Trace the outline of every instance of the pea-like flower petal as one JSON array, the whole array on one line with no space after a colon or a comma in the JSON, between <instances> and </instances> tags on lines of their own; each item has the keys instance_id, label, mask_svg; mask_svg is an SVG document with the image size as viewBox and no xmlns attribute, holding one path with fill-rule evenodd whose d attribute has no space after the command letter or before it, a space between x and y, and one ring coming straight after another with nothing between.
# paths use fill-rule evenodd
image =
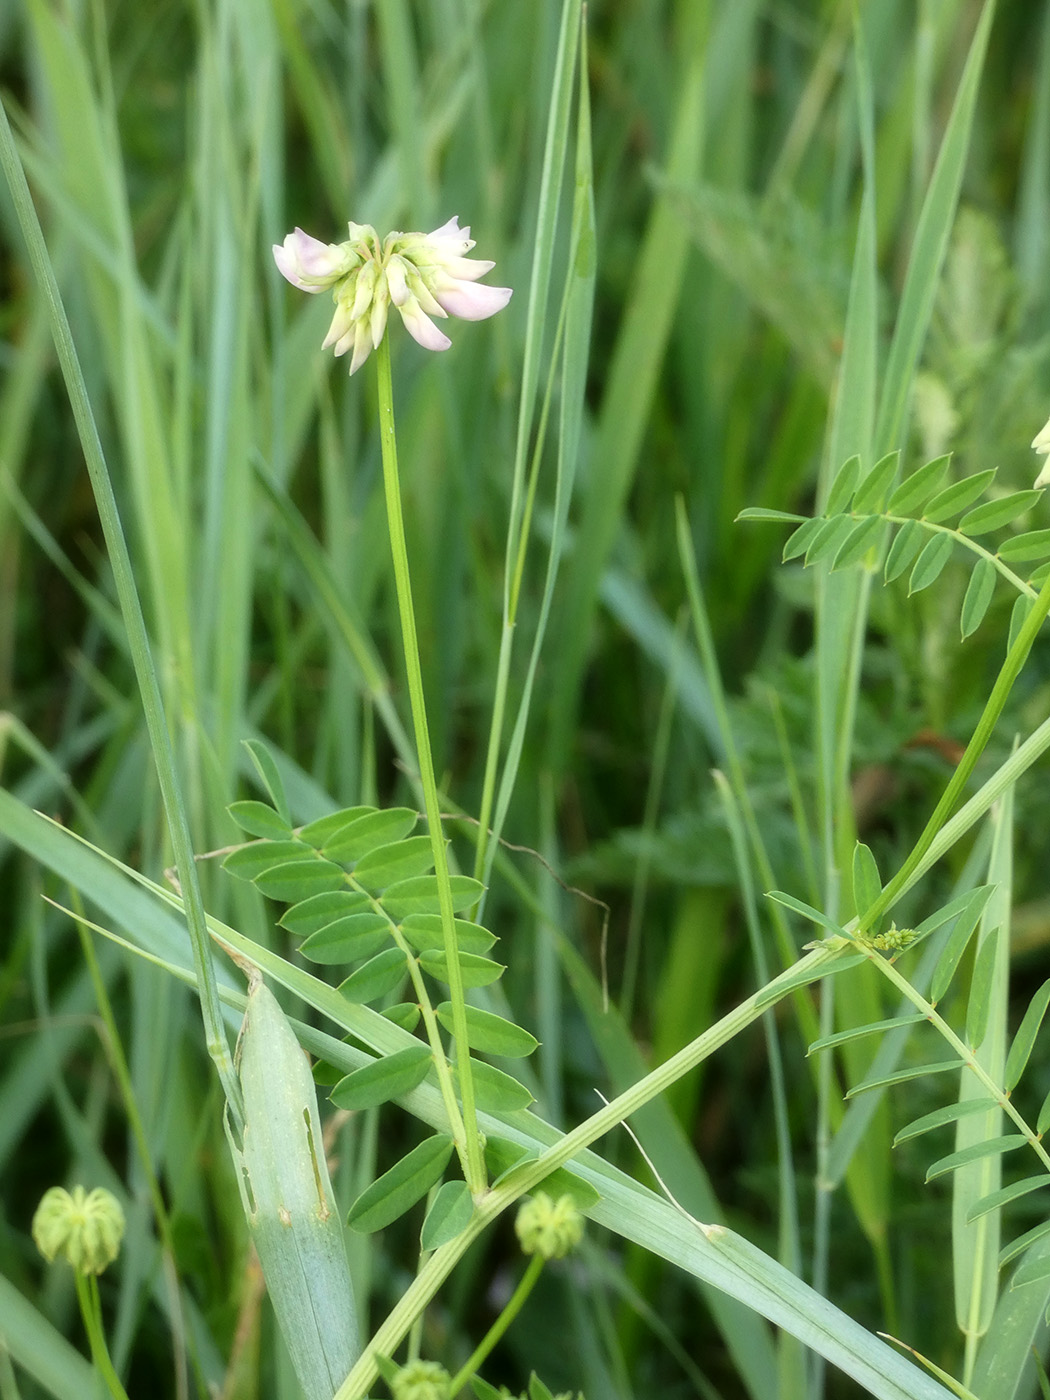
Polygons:
<instances>
[{"instance_id":1,"label":"pea-like flower petal","mask_svg":"<svg viewBox=\"0 0 1050 1400\"><path fill-rule=\"evenodd\" d=\"M408 331L422 347L437 351L448 349L451 342L432 320L452 315L465 320L483 320L504 308L512 295L511 289L480 285L478 280L493 268L494 263L465 256L474 246L469 227L460 228L457 215L429 234L392 232L381 241L372 226L348 223L349 239L339 245L325 244L297 228L272 250L279 270L295 287L310 293L331 289L336 308L323 344L339 357L352 350L349 373L354 374L385 335L390 304L396 307Z\"/></svg>"}]
</instances>

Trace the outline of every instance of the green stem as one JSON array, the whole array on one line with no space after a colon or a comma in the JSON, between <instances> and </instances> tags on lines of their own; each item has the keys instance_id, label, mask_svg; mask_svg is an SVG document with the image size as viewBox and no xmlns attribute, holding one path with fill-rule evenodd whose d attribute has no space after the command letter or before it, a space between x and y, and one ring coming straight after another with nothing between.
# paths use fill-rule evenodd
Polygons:
<instances>
[{"instance_id":1,"label":"green stem","mask_svg":"<svg viewBox=\"0 0 1050 1400\"><path fill-rule=\"evenodd\" d=\"M519 1313L539 1277L544 1261L542 1255L535 1255L531 1260L513 1295L468 1360L450 1382L449 1391L450 1397L454 1397L479 1368Z\"/></svg>"},{"instance_id":2,"label":"green stem","mask_svg":"<svg viewBox=\"0 0 1050 1400\"><path fill-rule=\"evenodd\" d=\"M877 928L878 922L911 880L912 876L956 805L1002 713L1011 690L1026 660L1032 645L1050 610L1050 576L1044 583L1007 656L969 743L929 821L907 858L876 900L857 922L861 930L870 931Z\"/></svg>"},{"instance_id":3,"label":"green stem","mask_svg":"<svg viewBox=\"0 0 1050 1400\"><path fill-rule=\"evenodd\" d=\"M193 847L174 754L146 626L116 500L68 320L5 109L0 102L0 157L33 268L47 305L54 341L79 435L105 541L150 740L186 914L208 1049L237 1120L241 1118L240 1091L222 1019L202 896L197 876Z\"/></svg>"},{"instance_id":4,"label":"green stem","mask_svg":"<svg viewBox=\"0 0 1050 1400\"><path fill-rule=\"evenodd\" d=\"M464 992L441 811L431 753L400 494L389 343L385 336L376 351L380 431L386 504L405 661L421 783L432 844L441 911L464 1126L465 1142L458 1142L465 1178L476 1199L485 1188L485 1170L478 1128L467 1029Z\"/></svg>"},{"instance_id":5,"label":"green stem","mask_svg":"<svg viewBox=\"0 0 1050 1400\"><path fill-rule=\"evenodd\" d=\"M75 1269L74 1273L77 1295L89 1342L93 1362L103 1378L110 1393L117 1400L129 1400L111 1361L102 1324L101 1307L96 1277Z\"/></svg>"}]
</instances>

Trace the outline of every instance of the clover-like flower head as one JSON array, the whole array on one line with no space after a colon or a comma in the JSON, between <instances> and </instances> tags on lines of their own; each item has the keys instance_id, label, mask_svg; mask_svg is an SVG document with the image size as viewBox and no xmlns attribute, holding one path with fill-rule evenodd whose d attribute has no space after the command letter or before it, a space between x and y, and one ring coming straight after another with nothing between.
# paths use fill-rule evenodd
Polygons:
<instances>
[{"instance_id":1,"label":"clover-like flower head","mask_svg":"<svg viewBox=\"0 0 1050 1400\"><path fill-rule=\"evenodd\" d=\"M580 1243L583 1232L583 1217L569 1194L564 1194L556 1202L545 1192L539 1191L520 1207L515 1222L515 1230L524 1254L539 1254L546 1260L563 1257Z\"/></svg>"},{"instance_id":2,"label":"clover-like flower head","mask_svg":"<svg viewBox=\"0 0 1050 1400\"><path fill-rule=\"evenodd\" d=\"M1050 484L1050 419L1033 440L1032 447L1036 452L1047 457L1034 484L1034 489L1040 489Z\"/></svg>"},{"instance_id":3,"label":"clover-like flower head","mask_svg":"<svg viewBox=\"0 0 1050 1400\"><path fill-rule=\"evenodd\" d=\"M99 1274L117 1257L125 1228L124 1213L118 1200L107 1190L98 1187L89 1193L79 1184L71 1193L60 1187L50 1188L43 1197L33 1217L32 1234L37 1247L50 1263L61 1253L78 1273Z\"/></svg>"},{"instance_id":4,"label":"clover-like flower head","mask_svg":"<svg viewBox=\"0 0 1050 1400\"><path fill-rule=\"evenodd\" d=\"M450 1375L439 1363L417 1359L398 1369L391 1377L389 1383L394 1400L450 1400Z\"/></svg>"},{"instance_id":5,"label":"clover-like flower head","mask_svg":"<svg viewBox=\"0 0 1050 1400\"><path fill-rule=\"evenodd\" d=\"M372 226L349 223L350 240L338 245L322 243L298 228L272 249L279 271L293 285L312 294L331 289L336 308L324 345L338 356L352 352L349 371L352 376L382 340L391 303L415 340L426 349L445 350L452 344L431 318L485 319L505 307L511 296L511 289L478 284L478 280L494 266L493 262L471 259L465 256L474 246L469 227L460 229L457 216L430 234L391 232L382 241Z\"/></svg>"}]
</instances>

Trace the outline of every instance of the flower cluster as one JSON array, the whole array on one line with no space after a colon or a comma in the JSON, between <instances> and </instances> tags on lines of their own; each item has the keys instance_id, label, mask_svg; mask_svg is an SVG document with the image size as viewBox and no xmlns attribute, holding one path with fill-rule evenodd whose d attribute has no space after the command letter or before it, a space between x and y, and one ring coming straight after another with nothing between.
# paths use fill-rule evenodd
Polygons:
<instances>
[{"instance_id":1,"label":"flower cluster","mask_svg":"<svg viewBox=\"0 0 1050 1400\"><path fill-rule=\"evenodd\" d=\"M109 1191L98 1187L89 1193L78 1184L71 1194L63 1188L53 1187L45 1193L33 1217L32 1234L37 1247L49 1263L61 1253L79 1273L99 1274L117 1257L125 1227L125 1219L121 1205Z\"/></svg>"},{"instance_id":2,"label":"flower cluster","mask_svg":"<svg viewBox=\"0 0 1050 1400\"><path fill-rule=\"evenodd\" d=\"M478 284L478 279L493 268L493 262L469 259L466 255L474 246L469 227L461 229L456 216L430 234L391 232L381 241L373 226L349 223L350 239L340 244L324 244L298 228L272 249L278 269L293 286L313 294L331 289L336 308L323 348L333 347L337 357L352 351L349 373L353 374L383 339L390 305L395 307L413 338L426 349L445 350L451 343L431 318L453 316L468 320L482 320L502 309L510 299L512 289Z\"/></svg>"},{"instance_id":3,"label":"flower cluster","mask_svg":"<svg viewBox=\"0 0 1050 1400\"><path fill-rule=\"evenodd\" d=\"M570 1195L564 1194L555 1202L544 1191L538 1191L533 1198L520 1206L514 1227L524 1254L539 1254L546 1260L563 1257L579 1244L583 1233L583 1218Z\"/></svg>"},{"instance_id":4,"label":"flower cluster","mask_svg":"<svg viewBox=\"0 0 1050 1400\"><path fill-rule=\"evenodd\" d=\"M1047 458L1034 484L1034 489L1040 489L1050 484L1050 419L1031 443L1033 450Z\"/></svg>"}]
</instances>

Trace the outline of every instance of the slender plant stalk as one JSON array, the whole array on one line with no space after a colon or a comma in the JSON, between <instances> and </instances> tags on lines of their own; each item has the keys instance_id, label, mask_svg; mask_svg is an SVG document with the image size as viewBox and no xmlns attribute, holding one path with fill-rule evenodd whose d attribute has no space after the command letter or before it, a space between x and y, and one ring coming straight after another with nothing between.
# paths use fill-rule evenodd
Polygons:
<instances>
[{"instance_id":1,"label":"slender plant stalk","mask_svg":"<svg viewBox=\"0 0 1050 1400\"><path fill-rule=\"evenodd\" d=\"M545 1261L541 1255L535 1255L531 1260L521 1280L499 1316L467 1361L452 1379L449 1385L449 1397L455 1397L465 1384L476 1372L505 1333L520 1311L538 1279Z\"/></svg>"},{"instance_id":2,"label":"slender plant stalk","mask_svg":"<svg viewBox=\"0 0 1050 1400\"><path fill-rule=\"evenodd\" d=\"M74 1273L77 1296L88 1337L93 1361L114 1400L129 1400L111 1361L102 1323L100 1299L96 1277L75 1269Z\"/></svg>"},{"instance_id":3,"label":"slender plant stalk","mask_svg":"<svg viewBox=\"0 0 1050 1400\"><path fill-rule=\"evenodd\" d=\"M117 504L76 349L39 221L4 106L0 102L0 159L35 273L47 305L54 341L78 430L105 540L149 735L177 871L183 896L208 1050L237 1121L242 1117L240 1091L222 1019L204 908L176 762L147 630Z\"/></svg>"},{"instance_id":4,"label":"slender plant stalk","mask_svg":"<svg viewBox=\"0 0 1050 1400\"><path fill-rule=\"evenodd\" d=\"M435 864L443 928L463 1116L462 1126L453 1125L467 1183L476 1198L485 1188L485 1170L478 1127L466 1021L464 992L441 811L430 744L400 493L389 342L385 335L376 352L381 445L388 523L418 763Z\"/></svg>"}]
</instances>

